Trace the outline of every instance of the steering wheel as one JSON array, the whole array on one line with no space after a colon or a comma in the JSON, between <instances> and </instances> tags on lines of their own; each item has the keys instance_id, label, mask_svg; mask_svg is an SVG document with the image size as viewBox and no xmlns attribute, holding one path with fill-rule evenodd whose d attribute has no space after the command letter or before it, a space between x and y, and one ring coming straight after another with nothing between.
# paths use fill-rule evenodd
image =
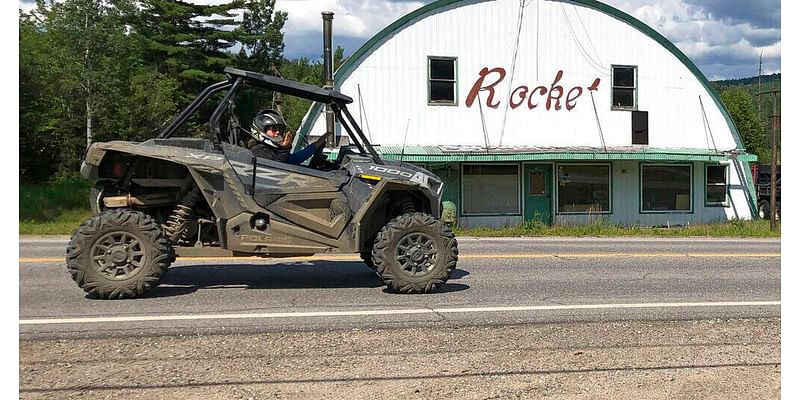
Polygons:
<instances>
[{"instance_id":1,"label":"steering wheel","mask_svg":"<svg viewBox=\"0 0 800 400\"><path fill-rule=\"evenodd\" d=\"M309 167L311 168L318 169L323 166L327 163L327 156L323 153L325 146L321 144L315 151L309 162Z\"/></svg>"}]
</instances>

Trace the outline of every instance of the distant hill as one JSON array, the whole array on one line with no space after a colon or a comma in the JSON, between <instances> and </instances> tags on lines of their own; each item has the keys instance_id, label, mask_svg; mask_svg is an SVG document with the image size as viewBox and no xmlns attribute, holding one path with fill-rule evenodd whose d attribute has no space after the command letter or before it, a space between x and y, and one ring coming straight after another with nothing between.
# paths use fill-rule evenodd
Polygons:
<instances>
[{"instance_id":1,"label":"distant hill","mask_svg":"<svg viewBox=\"0 0 800 400\"><path fill-rule=\"evenodd\" d=\"M711 82L714 86L722 89L734 87L746 87L754 89L758 87L759 77L755 76L753 77L734 79L713 81ZM761 81L762 89L770 88L780 88L781 74L779 73L768 75L761 75Z\"/></svg>"}]
</instances>

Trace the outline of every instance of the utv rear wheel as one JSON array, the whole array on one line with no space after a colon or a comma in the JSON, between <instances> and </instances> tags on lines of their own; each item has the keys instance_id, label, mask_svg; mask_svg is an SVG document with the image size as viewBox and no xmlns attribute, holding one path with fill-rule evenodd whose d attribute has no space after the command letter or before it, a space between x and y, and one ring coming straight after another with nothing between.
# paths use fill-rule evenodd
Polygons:
<instances>
[{"instance_id":1,"label":"utv rear wheel","mask_svg":"<svg viewBox=\"0 0 800 400\"><path fill-rule=\"evenodd\" d=\"M73 235L67 248L67 267L74 281L92 297L108 299L140 297L148 291L159 284L172 259L172 249L160 226L149 216L141 212L125 209L101 212L83 223Z\"/></svg>"},{"instance_id":2,"label":"utv rear wheel","mask_svg":"<svg viewBox=\"0 0 800 400\"><path fill-rule=\"evenodd\" d=\"M415 212L401 215L390 221L377 235L372 252L372 258L376 271L390 289L402 293L428 293L440 287L446 282L456 265L458 254L457 241L448 227L443 223L424 213Z\"/></svg>"}]
</instances>

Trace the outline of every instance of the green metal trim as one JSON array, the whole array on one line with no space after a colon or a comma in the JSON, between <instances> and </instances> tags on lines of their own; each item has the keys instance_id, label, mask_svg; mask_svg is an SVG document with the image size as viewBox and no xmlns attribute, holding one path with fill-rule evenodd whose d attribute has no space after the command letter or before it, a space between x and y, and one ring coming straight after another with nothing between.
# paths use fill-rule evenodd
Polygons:
<instances>
[{"instance_id":1,"label":"green metal trim","mask_svg":"<svg viewBox=\"0 0 800 400\"><path fill-rule=\"evenodd\" d=\"M606 4L601 3L595 0L561 0L567 2L579 4L599 11L612 16L628 24L654 40L678 58L695 76L706 90L724 116L733 135L738 150L745 150L738 130L729 113L718 94L714 91L706 77L692 61L671 42L652 28L635 18L624 12ZM363 57L377 46L381 41L403 28L414 19L456 3L474 3L476 0L439 0L422 7L400 18L382 30L363 45L341 65L334 75L335 86L338 90L341 81L347 78L354 68L361 62ZM310 122L306 121L301 127L298 136L305 136L310 128ZM319 111L320 104L314 103L309 114L309 119Z\"/></svg>"},{"instance_id":2,"label":"green metal trim","mask_svg":"<svg viewBox=\"0 0 800 400\"><path fill-rule=\"evenodd\" d=\"M567 161L571 160L590 161L634 160L647 161L675 161L688 162L692 161L715 162L728 160L733 157L726 154L671 151L666 150L645 152L611 152L607 153L599 152L532 152L510 153L482 153L478 152L464 153L428 153L423 150L427 148L408 148L403 152L396 149L376 147L376 151L384 158L394 160L419 163L426 162L503 162L526 161ZM753 155L744 153L737 156L738 161L754 161L757 157ZM338 149L329 153L329 158L335 159L338 154Z\"/></svg>"},{"instance_id":3,"label":"green metal trim","mask_svg":"<svg viewBox=\"0 0 800 400\"><path fill-rule=\"evenodd\" d=\"M750 193L750 197L751 201L749 203L751 214L755 220L758 215L757 198L757 194L756 192L752 174L752 169L750 161L757 162L757 157L753 155L753 159L746 159L742 157L739 157L738 161L742 161L742 166L746 169L743 173L745 177L747 188ZM733 164L737 162L737 160L733 160ZM734 168L738 168L735 165Z\"/></svg>"}]
</instances>

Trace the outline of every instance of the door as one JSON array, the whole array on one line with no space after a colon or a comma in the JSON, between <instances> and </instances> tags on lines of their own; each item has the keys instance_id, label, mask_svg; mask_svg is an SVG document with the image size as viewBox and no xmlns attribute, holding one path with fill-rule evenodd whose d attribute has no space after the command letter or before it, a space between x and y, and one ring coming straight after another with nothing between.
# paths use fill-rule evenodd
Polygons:
<instances>
[{"instance_id":1,"label":"door","mask_svg":"<svg viewBox=\"0 0 800 400\"><path fill-rule=\"evenodd\" d=\"M552 224L552 165L548 164L525 164L523 169L524 191L524 212L525 221L537 220L547 225Z\"/></svg>"}]
</instances>

